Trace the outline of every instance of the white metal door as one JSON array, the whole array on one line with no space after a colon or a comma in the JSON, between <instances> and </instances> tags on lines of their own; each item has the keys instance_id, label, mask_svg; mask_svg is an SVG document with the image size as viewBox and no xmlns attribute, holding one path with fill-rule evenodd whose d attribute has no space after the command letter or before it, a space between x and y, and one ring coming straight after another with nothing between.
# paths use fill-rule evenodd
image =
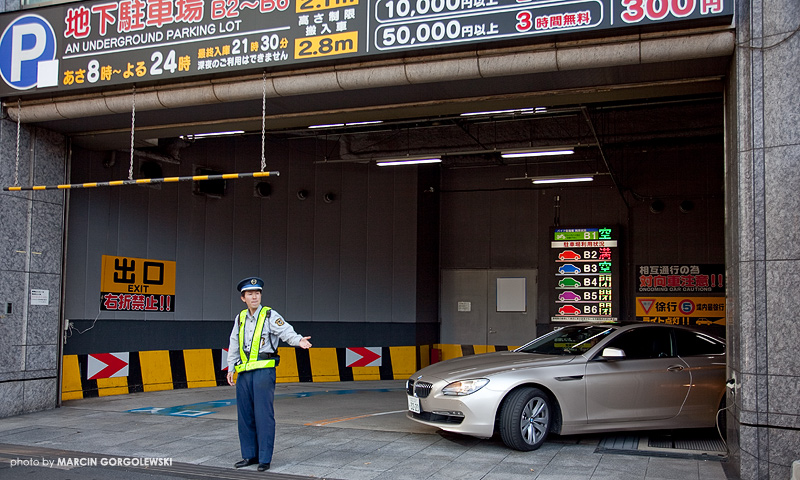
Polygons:
<instances>
[{"instance_id":1,"label":"white metal door","mask_svg":"<svg viewBox=\"0 0 800 480\"><path fill-rule=\"evenodd\" d=\"M442 270L442 281L440 311L441 315L441 342L446 344L489 345L518 346L536 336L536 312L537 270L499 270L460 269L460 270Z\"/></svg>"}]
</instances>

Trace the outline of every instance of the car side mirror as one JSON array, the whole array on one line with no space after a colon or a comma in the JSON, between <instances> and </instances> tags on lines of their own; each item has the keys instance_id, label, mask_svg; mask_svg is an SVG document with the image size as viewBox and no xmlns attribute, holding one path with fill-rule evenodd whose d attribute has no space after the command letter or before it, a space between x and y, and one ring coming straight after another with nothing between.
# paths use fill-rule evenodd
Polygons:
<instances>
[{"instance_id":1,"label":"car side mirror","mask_svg":"<svg viewBox=\"0 0 800 480\"><path fill-rule=\"evenodd\" d=\"M600 358L605 361L622 360L626 358L625 352L621 349L612 347L608 347L603 349Z\"/></svg>"}]
</instances>

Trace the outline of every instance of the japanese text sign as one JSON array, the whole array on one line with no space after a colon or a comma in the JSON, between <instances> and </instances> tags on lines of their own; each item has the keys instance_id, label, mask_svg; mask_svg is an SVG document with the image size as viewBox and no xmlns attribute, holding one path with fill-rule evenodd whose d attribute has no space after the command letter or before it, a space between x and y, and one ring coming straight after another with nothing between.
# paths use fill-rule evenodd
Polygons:
<instances>
[{"instance_id":1,"label":"japanese text sign","mask_svg":"<svg viewBox=\"0 0 800 480\"><path fill-rule=\"evenodd\" d=\"M637 319L644 322L691 326L702 328L724 337L726 321L726 298L720 296L698 297L685 297L681 296L663 297L651 296L653 297L636 297L636 315Z\"/></svg>"},{"instance_id":2,"label":"japanese text sign","mask_svg":"<svg viewBox=\"0 0 800 480\"><path fill-rule=\"evenodd\" d=\"M724 276L725 266L721 264L684 264L674 265L637 265L636 269L637 277L637 293L649 292L680 293L702 292L715 293L725 293Z\"/></svg>"},{"instance_id":3,"label":"japanese text sign","mask_svg":"<svg viewBox=\"0 0 800 480\"><path fill-rule=\"evenodd\" d=\"M662 25L665 30L673 24L700 21L705 24L730 22L734 0L283 0L98 0L75 2L0 15L0 97L41 92L63 92L145 82L177 81L184 77L207 76L268 69L300 63L392 53L403 55L405 51L596 31L636 29L644 25Z\"/></svg>"},{"instance_id":4,"label":"japanese text sign","mask_svg":"<svg viewBox=\"0 0 800 480\"><path fill-rule=\"evenodd\" d=\"M168 261L103 255L101 273L101 310L107 310L165 312L174 311L175 299L175 287L176 265L175 261Z\"/></svg>"}]
</instances>

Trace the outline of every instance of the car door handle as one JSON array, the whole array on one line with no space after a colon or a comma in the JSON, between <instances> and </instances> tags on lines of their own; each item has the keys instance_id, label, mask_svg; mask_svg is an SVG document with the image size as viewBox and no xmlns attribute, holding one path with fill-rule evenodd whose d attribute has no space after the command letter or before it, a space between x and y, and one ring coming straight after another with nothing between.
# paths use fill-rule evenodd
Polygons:
<instances>
[{"instance_id":1,"label":"car door handle","mask_svg":"<svg viewBox=\"0 0 800 480\"><path fill-rule=\"evenodd\" d=\"M679 372L683 370L685 368L681 365L672 365L667 368L668 371L673 372Z\"/></svg>"}]
</instances>

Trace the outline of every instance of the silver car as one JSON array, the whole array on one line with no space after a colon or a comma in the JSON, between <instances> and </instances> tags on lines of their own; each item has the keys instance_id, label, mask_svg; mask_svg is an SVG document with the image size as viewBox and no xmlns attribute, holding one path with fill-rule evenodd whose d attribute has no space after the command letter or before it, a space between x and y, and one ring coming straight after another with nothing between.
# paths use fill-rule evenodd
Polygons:
<instances>
[{"instance_id":1,"label":"silver car","mask_svg":"<svg viewBox=\"0 0 800 480\"><path fill-rule=\"evenodd\" d=\"M434 364L419 370L407 382L408 418L448 431L484 438L490 437L497 431L508 448L526 451L538 449L550 432L563 435L604 431L694 428L715 426L717 414L724 402L726 367L725 342L717 337L688 328L648 323L630 324L577 324L553 331L515 350L461 357Z\"/></svg>"}]
</instances>

